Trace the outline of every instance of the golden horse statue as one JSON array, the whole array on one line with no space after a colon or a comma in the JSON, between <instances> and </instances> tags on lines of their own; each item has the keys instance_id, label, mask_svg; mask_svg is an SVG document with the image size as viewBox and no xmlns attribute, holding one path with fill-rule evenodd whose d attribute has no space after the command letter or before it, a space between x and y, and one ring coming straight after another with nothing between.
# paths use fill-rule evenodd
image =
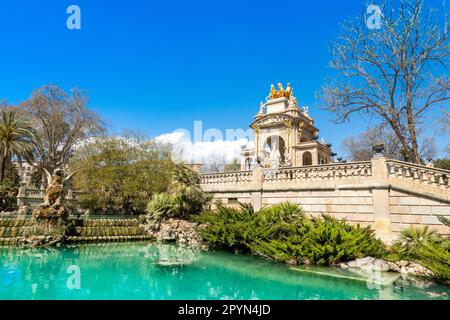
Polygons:
<instances>
[{"instance_id":1,"label":"golden horse statue","mask_svg":"<svg viewBox=\"0 0 450 320\"><path fill-rule=\"evenodd\" d=\"M271 85L269 98L271 99L275 99L284 97L288 99L288 100L291 98L293 91L291 86L288 82L286 89L284 89L282 83L278 83L277 85L278 87L278 91L273 84Z\"/></svg>"}]
</instances>

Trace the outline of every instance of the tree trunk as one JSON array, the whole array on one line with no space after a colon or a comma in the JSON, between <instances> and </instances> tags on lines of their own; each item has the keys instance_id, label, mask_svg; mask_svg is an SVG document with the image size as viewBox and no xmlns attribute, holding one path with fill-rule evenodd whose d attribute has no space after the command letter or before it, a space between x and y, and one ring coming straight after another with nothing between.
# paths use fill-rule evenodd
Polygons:
<instances>
[{"instance_id":1,"label":"tree trunk","mask_svg":"<svg viewBox=\"0 0 450 320\"><path fill-rule=\"evenodd\" d=\"M40 189L46 189L47 185L47 180L45 171L42 168L41 173L41 182Z\"/></svg>"},{"instance_id":2,"label":"tree trunk","mask_svg":"<svg viewBox=\"0 0 450 320\"><path fill-rule=\"evenodd\" d=\"M0 163L0 182L3 182L5 174L6 164L6 160L7 160L5 156L3 156Z\"/></svg>"},{"instance_id":3,"label":"tree trunk","mask_svg":"<svg viewBox=\"0 0 450 320\"><path fill-rule=\"evenodd\" d=\"M411 162L418 164L421 164L421 159L418 146L416 128L414 114L412 106L413 103L410 90L408 88L407 93L407 104L406 108L407 116L407 120L410 142L411 146L407 151L409 154Z\"/></svg>"}]
</instances>

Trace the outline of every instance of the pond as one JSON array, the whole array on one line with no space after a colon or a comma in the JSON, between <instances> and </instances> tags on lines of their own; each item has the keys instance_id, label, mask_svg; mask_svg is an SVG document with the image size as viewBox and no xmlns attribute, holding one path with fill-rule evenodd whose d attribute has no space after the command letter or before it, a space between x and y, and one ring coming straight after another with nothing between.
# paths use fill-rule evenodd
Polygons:
<instances>
[{"instance_id":1,"label":"pond","mask_svg":"<svg viewBox=\"0 0 450 320\"><path fill-rule=\"evenodd\" d=\"M170 244L160 244L146 242L87 244L62 247L57 249L40 249L0 247L0 299L191 299L285 299L289 300L304 299L447 299L450 292L449 287L432 284L421 279L405 280L394 273L380 273L369 276L333 268L307 267L290 267L254 257L223 252L206 252Z\"/></svg>"}]
</instances>

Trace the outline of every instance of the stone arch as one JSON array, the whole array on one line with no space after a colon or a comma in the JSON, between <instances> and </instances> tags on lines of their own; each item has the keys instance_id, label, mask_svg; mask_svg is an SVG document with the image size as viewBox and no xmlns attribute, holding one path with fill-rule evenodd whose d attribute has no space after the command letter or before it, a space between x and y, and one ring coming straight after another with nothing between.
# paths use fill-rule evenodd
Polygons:
<instances>
[{"instance_id":1,"label":"stone arch","mask_svg":"<svg viewBox=\"0 0 450 320\"><path fill-rule=\"evenodd\" d=\"M311 152L307 151L303 153L302 158L302 165L304 166L308 166L312 165L312 156Z\"/></svg>"},{"instance_id":2,"label":"stone arch","mask_svg":"<svg viewBox=\"0 0 450 320\"><path fill-rule=\"evenodd\" d=\"M283 163L285 161L286 151L286 145L284 140L281 136L275 135L273 135L268 137L265 141L264 145L263 147L265 151L268 146L271 150L274 145L278 150L280 152L281 160Z\"/></svg>"}]
</instances>

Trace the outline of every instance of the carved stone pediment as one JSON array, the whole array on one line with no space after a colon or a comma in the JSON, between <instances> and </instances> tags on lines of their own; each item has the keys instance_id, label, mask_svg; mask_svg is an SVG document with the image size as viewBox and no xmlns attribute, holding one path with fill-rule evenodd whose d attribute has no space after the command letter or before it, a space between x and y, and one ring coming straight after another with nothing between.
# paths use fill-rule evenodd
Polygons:
<instances>
[{"instance_id":1,"label":"carved stone pediment","mask_svg":"<svg viewBox=\"0 0 450 320\"><path fill-rule=\"evenodd\" d=\"M251 128L260 127L267 127L275 125L281 125L285 123L287 121L293 121L294 117L291 116L286 114L280 114L282 113L278 114L272 114L264 116L254 121L250 126Z\"/></svg>"}]
</instances>

